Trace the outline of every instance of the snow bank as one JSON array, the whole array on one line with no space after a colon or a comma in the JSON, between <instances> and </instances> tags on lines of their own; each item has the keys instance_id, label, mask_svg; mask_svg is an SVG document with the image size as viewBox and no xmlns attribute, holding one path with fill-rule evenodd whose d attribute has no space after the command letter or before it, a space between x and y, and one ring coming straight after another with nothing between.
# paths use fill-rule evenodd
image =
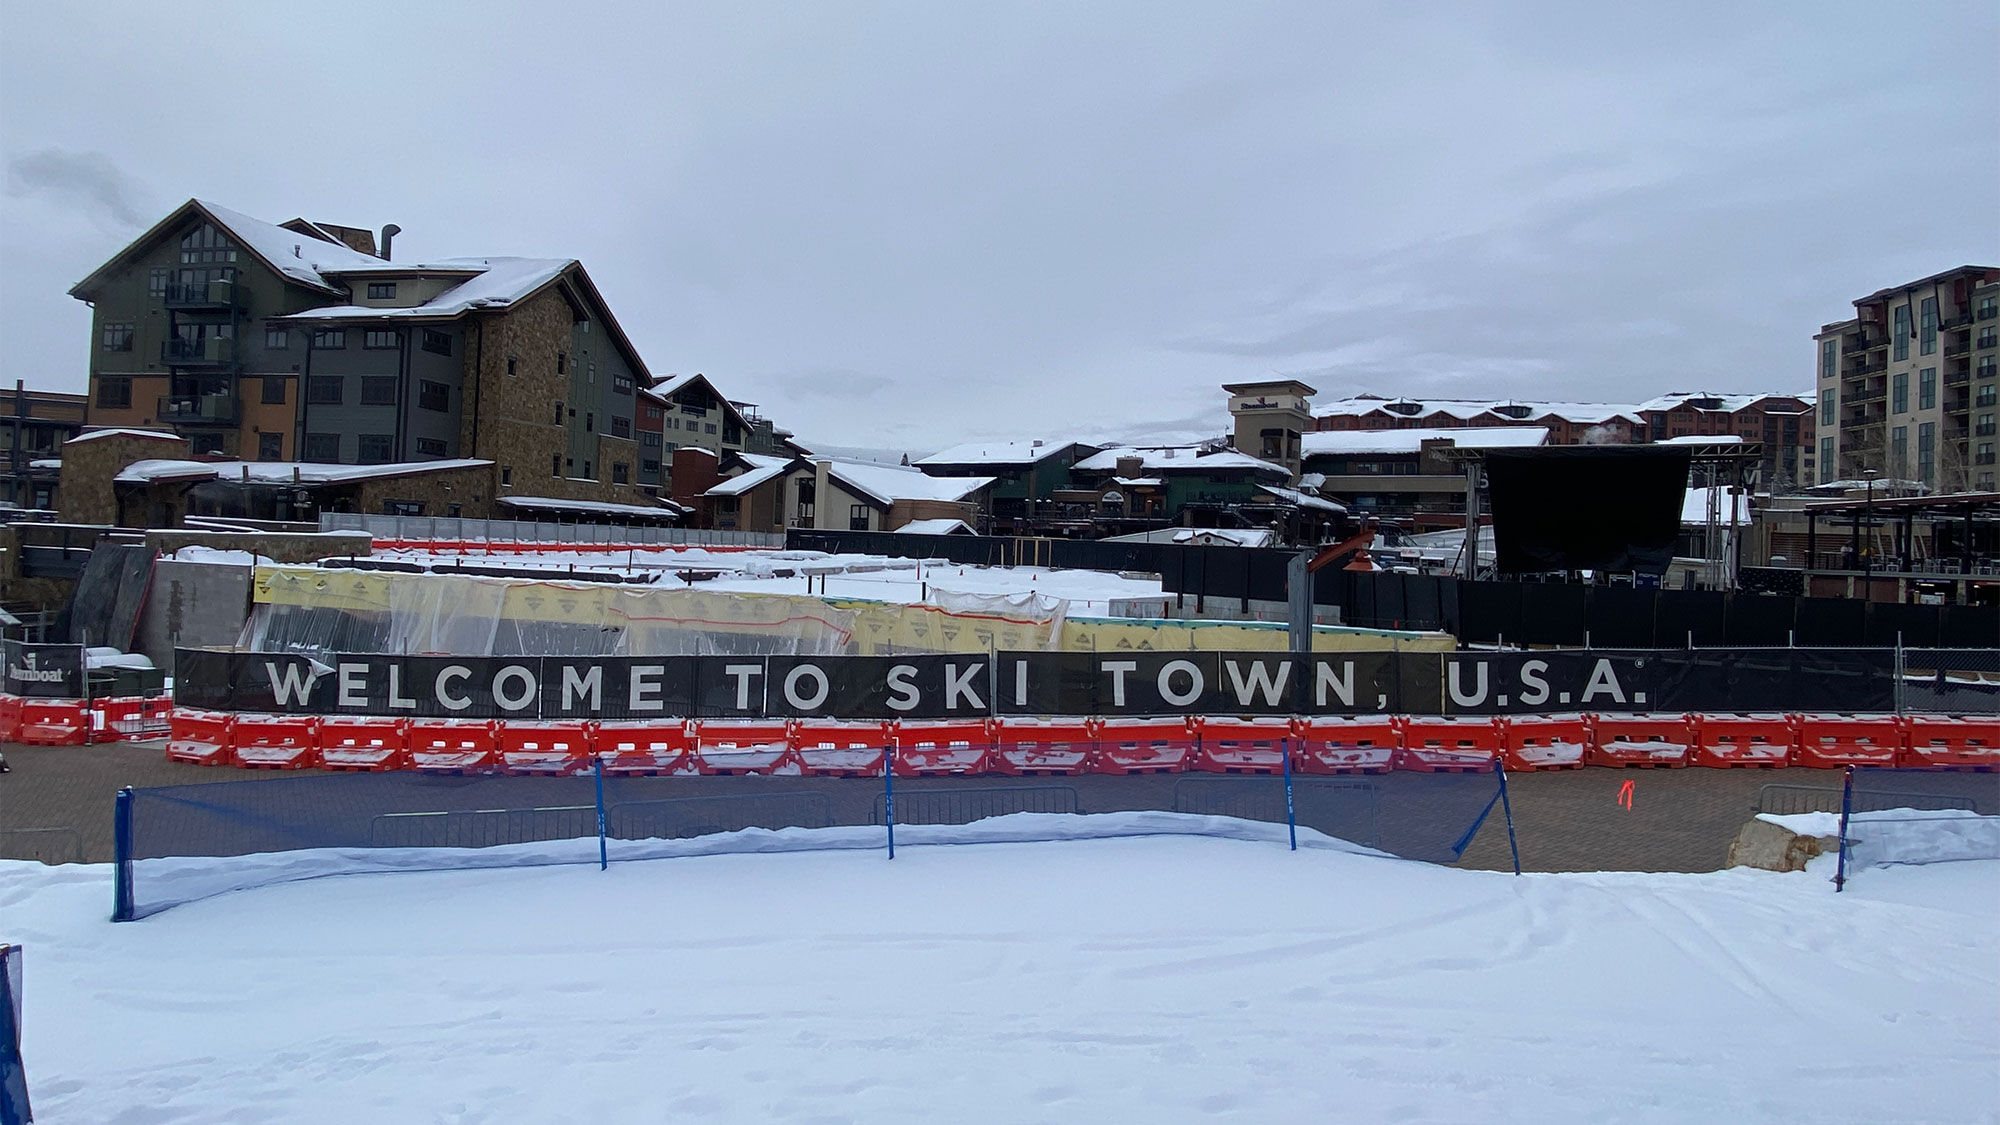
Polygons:
<instances>
[{"instance_id":1,"label":"snow bank","mask_svg":"<svg viewBox=\"0 0 2000 1125\"><path fill-rule=\"evenodd\" d=\"M1922 810L1905 808L1852 814L1848 823L1848 863L1850 870L1896 864L1919 864L1971 860L2000 859L2000 816L1982 816L1965 810ZM1804 836L1835 837L1839 834L1839 815L1828 811L1797 814L1759 814L1757 818Z\"/></svg>"}]
</instances>

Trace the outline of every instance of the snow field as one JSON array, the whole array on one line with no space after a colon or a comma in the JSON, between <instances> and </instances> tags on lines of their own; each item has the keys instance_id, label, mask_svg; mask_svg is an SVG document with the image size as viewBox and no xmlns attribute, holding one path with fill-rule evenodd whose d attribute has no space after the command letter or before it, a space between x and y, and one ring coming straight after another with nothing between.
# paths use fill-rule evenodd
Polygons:
<instances>
[{"instance_id":1,"label":"snow field","mask_svg":"<svg viewBox=\"0 0 2000 1125\"><path fill-rule=\"evenodd\" d=\"M2000 862L1876 869L1836 898L1822 872L1509 876L1226 838L1141 838L900 848L893 863L873 851L725 855L616 864L323 878L221 896L127 925L110 925L107 868L0 863L0 939L26 944L26 1057L40 1121L726 1122L1301 1122L1397 1120L1990 1121L2000 1100Z\"/></svg>"}]
</instances>

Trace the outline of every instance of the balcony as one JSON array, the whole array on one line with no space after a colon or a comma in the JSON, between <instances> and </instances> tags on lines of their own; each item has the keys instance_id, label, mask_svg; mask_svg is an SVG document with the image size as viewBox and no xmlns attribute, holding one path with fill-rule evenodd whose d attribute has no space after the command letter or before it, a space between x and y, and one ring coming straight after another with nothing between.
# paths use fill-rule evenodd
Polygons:
<instances>
[{"instance_id":1,"label":"balcony","mask_svg":"<svg viewBox=\"0 0 2000 1125\"><path fill-rule=\"evenodd\" d=\"M1971 341L1960 341L1946 344L1942 352L1947 358L1966 354L1971 350Z\"/></svg>"},{"instance_id":2,"label":"balcony","mask_svg":"<svg viewBox=\"0 0 2000 1125\"><path fill-rule=\"evenodd\" d=\"M1967 311L1941 321L1939 327L1945 330L1955 329L1969 325L1973 319L1972 313Z\"/></svg>"},{"instance_id":3,"label":"balcony","mask_svg":"<svg viewBox=\"0 0 2000 1125\"><path fill-rule=\"evenodd\" d=\"M1996 424L1988 422L1975 425L1973 429L1973 435L1977 437L1988 437L1995 436L1996 432Z\"/></svg>"},{"instance_id":4,"label":"balcony","mask_svg":"<svg viewBox=\"0 0 2000 1125\"><path fill-rule=\"evenodd\" d=\"M1843 388L1841 400L1845 403L1861 403L1884 400L1887 396L1887 390L1886 385L1878 385L1872 387L1864 386L1852 386Z\"/></svg>"},{"instance_id":5,"label":"balcony","mask_svg":"<svg viewBox=\"0 0 2000 1125\"><path fill-rule=\"evenodd\" d=\"M1843 409L1841 417L1841 425L1845 427L1880 425L1884 420L1884 413L1879 410L1872 410L1865 406Z\"/></svg>"},{"instance_id":6,"label":"balcony","mask_svg":"<svg viewBox=\"0 0 2000 1125\"><path fill-rule=\"evenodd\" d=\"M1842 376L1850 378L1861 377L1884 371L1887 365L1886 358L1871 360L1865 358L1857 362L1848 364L1842 372Z\"/></svg>"},{"instance_id":7,"label":"balcony","mask_svg":"<svg viewBox=\"0 0 2000 1125\"><path fill-rule=\"evenodd\" d=\"M169 284L163 295L163 303L168 309L191 310L223 310L240 309L244 307L244 295L231 278L223 278L200 283L184 284Z\"/></svg>"},{"instance_id":8,"label":"balcony","mask_svg":"<svg viewBox=\"0 0 2000 1125\"><path fill-rule=\"evenodd\" d=\"M164 342L161 351L162 362L170 365L184 367L222 367L231 365L234 361L232 339L209 337L191 340L175 337Z\"/></svg>"},{"instance_id":9,"label":"balcony","mask_svg":"<svg viewBox=\"0 0 2000 1125\"><path fill-rule=\"evenodd\" d=\"M1841 339L1841 352L1846 353L1863 352L1873 348L1885 346L1887 338L1879 328L1863 327L1856 331L1845 335Z\"/></svg>"},{"instance_id":10,"label":"balcony","mask_svg":"<svg viewBox=\"0 0 2000 1125\"><path fill-rule=\"evenodd\" d=\"M172 424L213 425L234 425L238 421L235 395L227 394L161 396L158 401L156 417L160 422Z\"/></svg>"}]
</instances>

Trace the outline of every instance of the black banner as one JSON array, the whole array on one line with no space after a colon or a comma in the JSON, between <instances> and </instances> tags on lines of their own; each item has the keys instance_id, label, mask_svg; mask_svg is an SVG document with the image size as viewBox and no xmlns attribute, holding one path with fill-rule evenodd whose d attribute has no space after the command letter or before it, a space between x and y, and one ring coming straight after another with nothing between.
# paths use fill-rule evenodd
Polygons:
<instances>
[{"instance_id":1,"label":"black banner","mask_svg":"<svg viewBox=\"0 0 2000 1125\"><path fill-rule=\"evenodd\" d=\"M1868 650L1718 649L1413 653L1123 652L1085 653L1035 652L948 656L455 657L352 654L315 658L295 654L182 651L177 654L176 699L185 706L219 710L485 719L805 718L926 719L1004 715L1090 716L1205 715L1496 715L1588 712L1893 711L1893 654ZM33 686L32 694L58 695L80 682L80 649L8 643L9 686Z\"/></svg>"},{"instance_id":2,"label":"black banner","mask_svg":"<svg viewBox=\"0 0 2000 1125\"><path fill-rule=\"evenodd\" d=\"M4 642L5 692L18 697L77 699L85 698L84 646L69 644L42 644L8 640Z\"/></svg>"}]
</instances>

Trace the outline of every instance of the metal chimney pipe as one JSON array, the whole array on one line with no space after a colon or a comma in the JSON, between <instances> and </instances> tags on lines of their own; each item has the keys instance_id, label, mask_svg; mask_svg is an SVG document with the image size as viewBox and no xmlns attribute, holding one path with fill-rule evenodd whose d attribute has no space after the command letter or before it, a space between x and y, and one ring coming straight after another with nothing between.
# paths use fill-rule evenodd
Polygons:
<instances>
[{"instance_id":1,"label":"metal chimney pipe","mask_svg":"<svg viewBox=\"0 0 2000 1125\"><path fill-rule=\"evenodd\" d=\"M391 259L391 249L393 237L401 232L402 228L392 222L381 229L379 241L380 256L382 260L387 261Z\"/></svg>"}]
</instances>

